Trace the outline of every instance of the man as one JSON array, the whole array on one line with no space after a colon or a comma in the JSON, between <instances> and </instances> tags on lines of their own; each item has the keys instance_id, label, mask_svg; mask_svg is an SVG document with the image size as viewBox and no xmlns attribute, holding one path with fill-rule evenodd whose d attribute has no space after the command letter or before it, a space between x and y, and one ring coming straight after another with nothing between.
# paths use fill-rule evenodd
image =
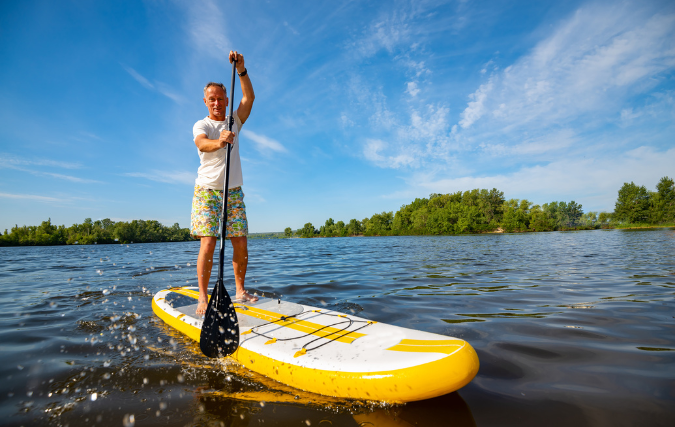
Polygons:
<instances>
[{"instance_id":1,"label":"man","mask_svg":"<svg viewBox=\"0 0 675 427\"><path fill-rule=\"evenodd\" d=\"M222 200L227 152L227 144L232 144L230 166L227 230L227 236L233 247L233 257L232 261L236 285L236 299L255 302L258 298L249 294L244 285L248 258L247 239L248 227L243 199L244 195L241 189L243 183L238 140L239 131L250 115L255 96L242 55L235 51L229 51L229 62L236 60L236 67L243 95L238 107L233 113L235 120L231 131L227 131L228 125L226 119L229 102L224 84L209 82L204 89L204 101L209 113L207 117L195 123L193 130L194 141L198 149L200 164L194 190L191 218L191 234L200 239L200 248L197 265L199 292L197 315L203 315L206 311L208 299L207 291L213 264L213 256L220 230L219 225L222 208Z\"/></svg>"}]
</instances>

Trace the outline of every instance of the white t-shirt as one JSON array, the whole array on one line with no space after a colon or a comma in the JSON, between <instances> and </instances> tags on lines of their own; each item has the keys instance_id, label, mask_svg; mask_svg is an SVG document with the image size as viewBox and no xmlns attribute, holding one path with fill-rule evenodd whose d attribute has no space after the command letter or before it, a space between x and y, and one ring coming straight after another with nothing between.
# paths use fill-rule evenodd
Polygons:
<instances>
[{"instance_id":1,"label":"white t-shirt","mask_svg":"<svg viewBox=\"0 0 675 427\"><path fill-rule=\"evenodd\" d=\"M222 190L225 183L225 175L227 152L227 146L212 152L206 152L198 151L200 159L200 166L198 170L198 176L195 182L197 185L217 190ZM232 131L235 133L234 142L231 151L229 189L243 185L243 181L239 149L238 137L242 124L235 109L233 114L235 118ZM199 134L205 134L208 139L216 140L219 139L221 131L227 130L227 119L224 121L217 121L210 119L208 116L201 120L197 121L193 127L193 141Z\"/></svg>"}]
</instances>

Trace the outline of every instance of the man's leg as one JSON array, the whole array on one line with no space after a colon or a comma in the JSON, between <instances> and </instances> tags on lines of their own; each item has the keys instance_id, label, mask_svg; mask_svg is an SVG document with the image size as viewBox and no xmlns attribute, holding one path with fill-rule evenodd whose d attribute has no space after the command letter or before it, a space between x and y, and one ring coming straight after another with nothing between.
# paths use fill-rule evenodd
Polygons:
<instances>
[{"instance_id":1,"label":"man's leg","mask_svg":"<svg viewBox=\"0 0 675 427\"><path fill-rule=\"evenodd\" d=\"M197 262L197 269L199 289L198 307L196 313L198 315L203 315L206 311L208 300L208 286L211 274L213 263L213 256L217 241L217 237L209 236L205 236L200 238L200 249Z\"/></svg>"},{"instance_id":2,"label":"man's leg","mask_svg":"<svg viewBox=\"0 0 675 427\"><path fill-rule=\"evenodd\" d=\"M236 299L242 299L248 301L257 301L258 298L249 294L245 289L245 278L248 260L247 241L247 236L241 237L232 237L231 240L233 248L233 259L232 261L236 285Z\"/></svg>"}]
</instances>

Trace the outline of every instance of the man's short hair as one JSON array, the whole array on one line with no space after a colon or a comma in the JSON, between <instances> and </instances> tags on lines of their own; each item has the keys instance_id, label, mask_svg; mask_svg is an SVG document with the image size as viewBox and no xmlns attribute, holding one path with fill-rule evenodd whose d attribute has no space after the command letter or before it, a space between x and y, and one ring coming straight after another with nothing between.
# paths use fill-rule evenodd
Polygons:
<instances>
[{"instance_id":1,"label":"man's short hair","mask_svg":"<svg viewBox=\"0 0 675 427\"><path fill-rule=\"evenodd\" d=\"M206 96L206 92L208 88L213 86L222 88L225 94L225 97L227 97L227 91L224 85L225 84L213 82L208 82L204 88L204 96Z\"/></svg>"}]
</instances>

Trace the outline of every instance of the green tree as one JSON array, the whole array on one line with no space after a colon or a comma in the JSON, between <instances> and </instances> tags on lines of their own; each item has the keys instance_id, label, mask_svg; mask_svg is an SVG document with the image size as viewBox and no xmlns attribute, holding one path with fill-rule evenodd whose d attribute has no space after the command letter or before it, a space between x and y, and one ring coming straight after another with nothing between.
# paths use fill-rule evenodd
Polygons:
<instances>
[{"instance_id":1,"label":"green tree","mask_svg":"<svg viewBox=\"0 0 675 427\"><path fill-rule=\"evenodd\" d=\"M496 226L502 219L504 203L505 202L504 193L494 188L491 190L481 189L479 197L479 206L482 212L485 222L489 224L493 224Z\"/></svg>"},{"instance_id":2,"label":"green tree","mask_svg":"<svg viewBox=\"0 0 675 427\"><path fill-rule=\"evenodd\" d=\"M675 222L675 184L674 180L666 176L659 181L656 187L657 191L652 193L652 197L650 209L650 216L651 222L655 224L664 223L671 223Z\"/></svg>"},{"instance_id":3,"label":"green tree","mask_svg":"<svg viewBox=\"0 0 675 427\"><path fill-rule=\"evenodd\" d=\"M306 223L302 229L301 230L301 236L305 238L309 238L315 236L313 235L318 234L318 230L315 229L311 222L310 223Z\"/></svg>"},{"instance_id":4,"label":"green tree","mask_svg":"<svg viewBox=\"0 0 675 427\"><path fill-rule=\"evenodd\" d=\"M574 227L578 224L581 219L583 212L582 205L578 204L574 201L571 201L567 206L567 214L569 221L568 227Z\"/></svg>"},{"instance_id":5,"label":"green tree","mask_svg":"<svg viewBox=\"0 0 675 427\"><path fill-rule=\"evenodd\" d=\"M427 222L429 215L429 211L426 206L418 209L413 212L410 218L412 223L412 228L417 230L423 233L426 231Z\"/></svg>"},{"instance_id":6,"label":"green tree","mask_svg":"<svg viewBox=\"0 0 675 427\"><path fill-rule=\"evenodd\" d=\"M503 215L501 225L505 232L522 231L527 230L530 219L529 214L531 203L525 199L521 201L518 199L511 199L503 204Z\"/></svg>"},{"instance_id":7,"label":"green tree","mask_svg":"<svg viewBox=\"0 0 675 427\"><path fill-rule=\"evenodd\" d=\"M632 182L629 184L625 182L618 192L618 197L615 205L614 216L618 221L630 223L642 223L647 222L649 218L650 198L650 194L644 186L638 186Z\"/></svg>"},{"instance_id":8,"label":"green tree","mask_svg":"<svg viewBox=\"0 0 675 427\"><path fill-rule=\"evenodd\" d=\"M347 236L347 229L344 222L342 221L337 221L334 225L334 232L336 236L343 237Z\"/></svg>"},{"instance_id":9,"label":"green tree","mask_svg":"<svg viewBox=\"0 0 675 427\"><path fill-rule=\"evenodd\" d=\"M595 225L598 219L598 216L596 212L591 211L583 214L580 221L582 224L588 227L595 227Z\"/></svg>"},{"instance_id":10,"label":"green tree","mask_svg":"<svg viewBox=\"0 0 675 427\"><path fill-rule=\"evenodd\" d=\"M356 219L351 219L349 223L346 228L347 228L347 231L348 235L354 236L360 234L362 231L361 222Z\"/></svg>"},{"instance_id":11,"label":"green tree","mask_svg":"<svg viewBox=\"0 0 675 427\"><path fill-rule=\"evenodd\" d=\"M365 232L370 235L387 235L389 231L393 222L393 212L383 212L380 214L374 214L367 222L365 226Z\"/></svg>"},{"instance_id":12,"label":"green tree","mask_svg":"<svg viewBox=\"0 0 675 427\"><path fill-rule=\"evenodd\" d=\"M540 232L543 231L550 231L554 230L555 226L555 220L547 214L547 212L538 205L534 205L530 210L530 222L528 226L529 229Z\"/></svg>"},{"instance_id":13,"label":"green tree","mask_svg":"<svg viewBox=\"0 0 675 427\"><path fill-rule=\"evenodd\" d=\"M335 224L334 220L332 218L328 218L330 219L326 220L324 226L321 226L319 232L320 235L328 237L334 236L336 235Z\"/></svg>"},{"instance_id":14,"label":"green tree","mask_svg":"<svg viewBox=\"0 0 675 427\"><path fill-rule=\"evenodd\" d=\"M284 233L285 237L289 238L292 237L293 233L291 227L287 227L286 229L285 227Z\"/></svg>"}]
</instances>

